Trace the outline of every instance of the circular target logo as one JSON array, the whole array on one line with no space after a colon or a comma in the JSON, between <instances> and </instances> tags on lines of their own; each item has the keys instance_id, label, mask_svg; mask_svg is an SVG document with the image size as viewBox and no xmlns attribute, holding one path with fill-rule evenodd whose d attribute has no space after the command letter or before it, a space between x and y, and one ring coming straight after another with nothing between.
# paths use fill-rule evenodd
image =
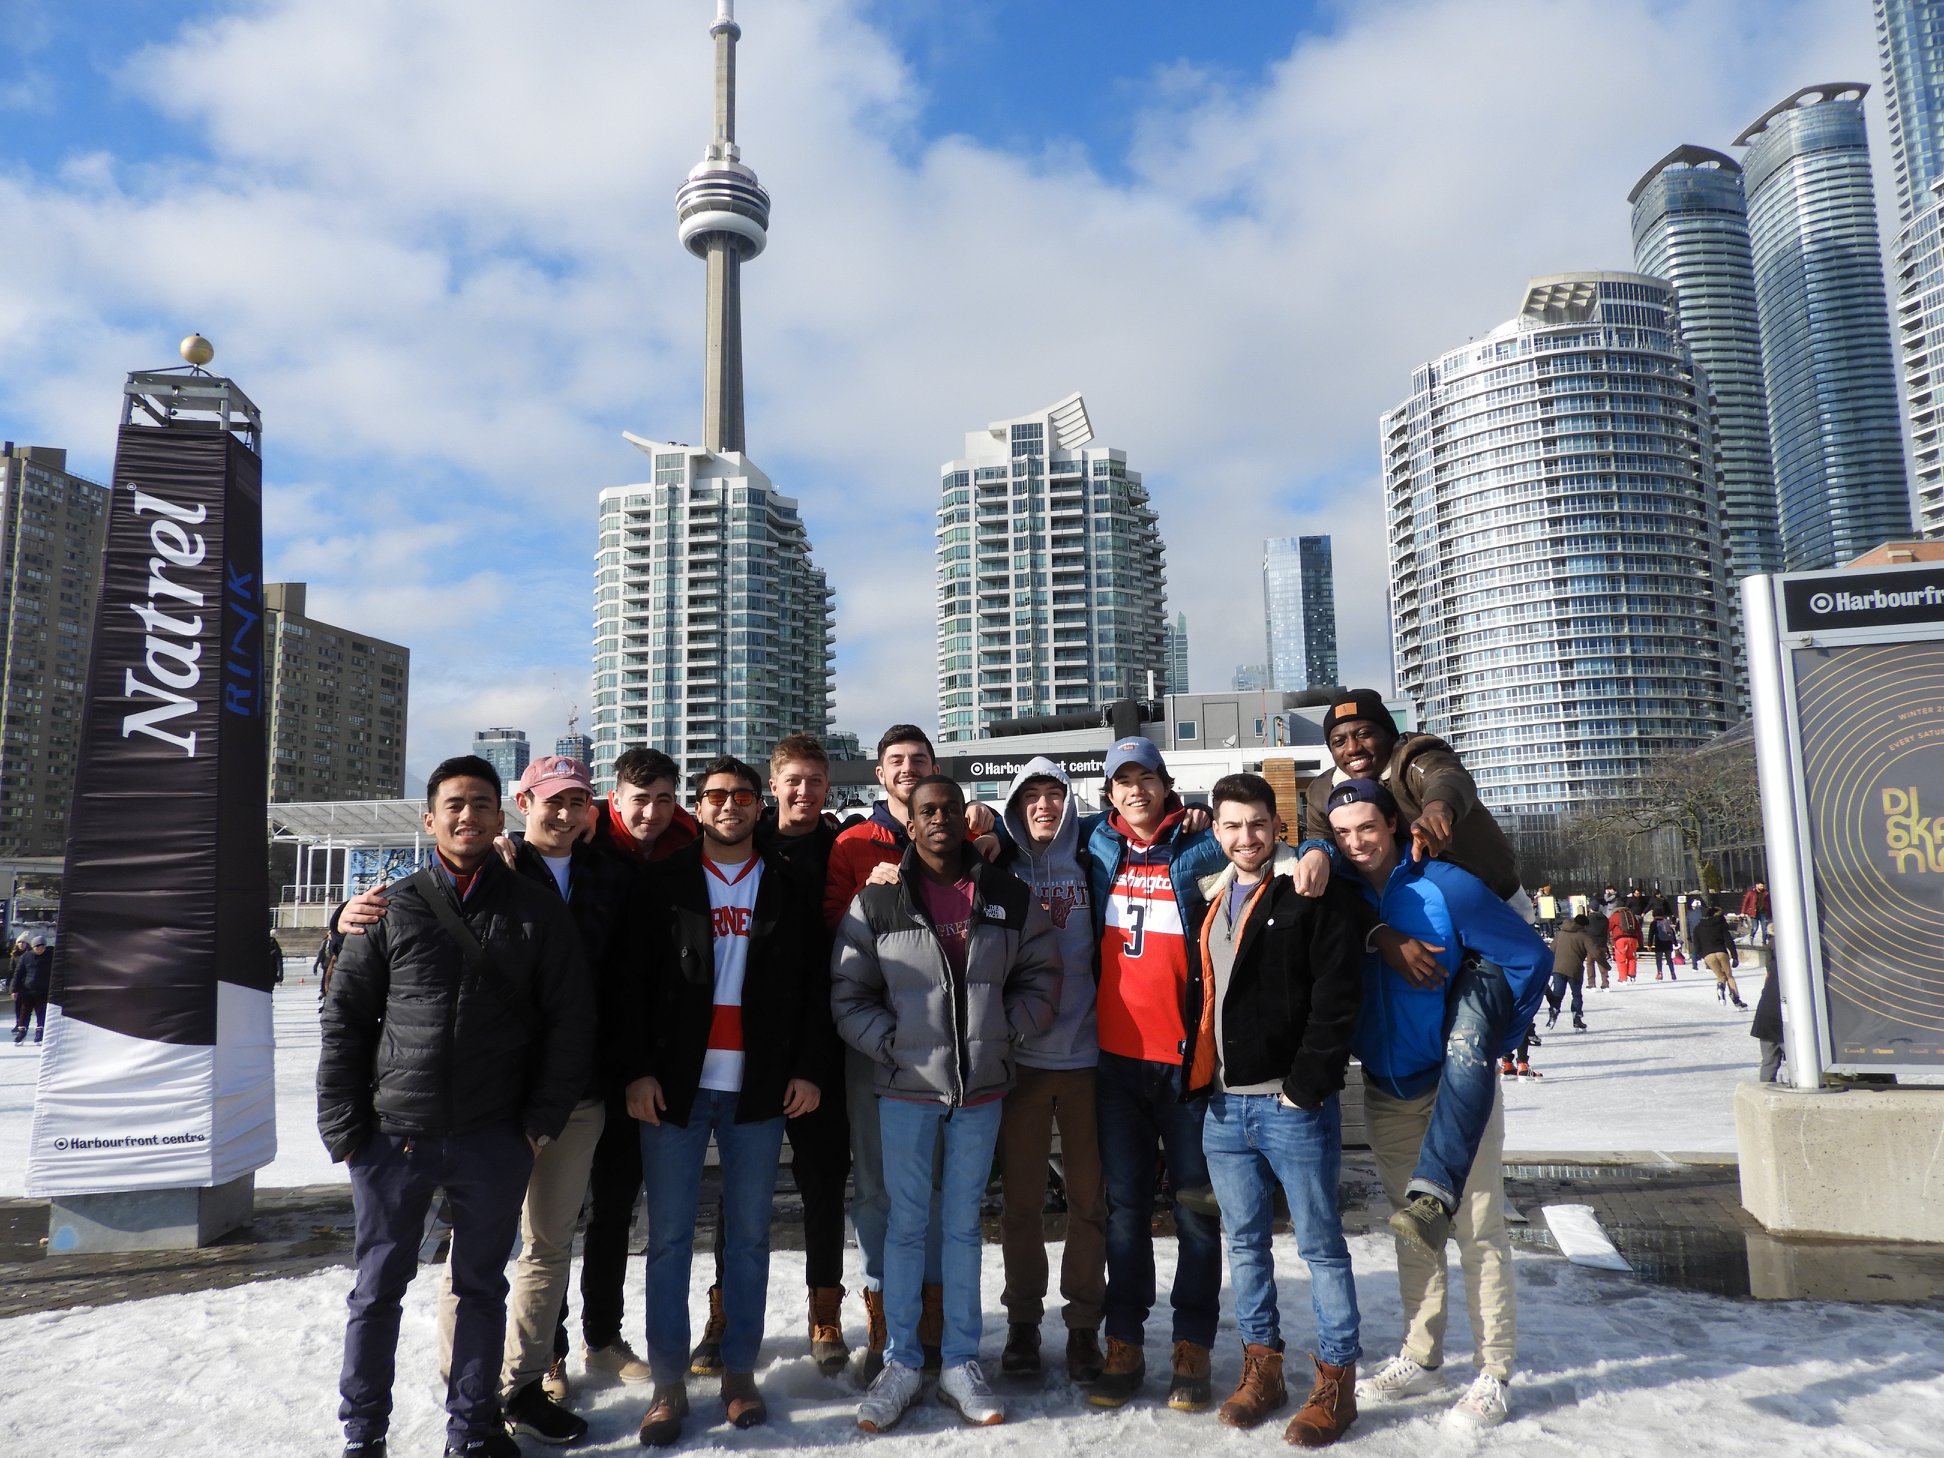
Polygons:
<instances>
[{"instance_id":1,"label":"circular target logo","mask_svg":"<svg viewBox=\"0 0 1944 1458\"><path fill-rule=\"evenodd\" d=\"M1812 612L1820 615L1829 613L1833 609L1834 603L1832 596L1827 593L1816 593L1810 598L1809 605Z\"/></svg>"}]
</instances>

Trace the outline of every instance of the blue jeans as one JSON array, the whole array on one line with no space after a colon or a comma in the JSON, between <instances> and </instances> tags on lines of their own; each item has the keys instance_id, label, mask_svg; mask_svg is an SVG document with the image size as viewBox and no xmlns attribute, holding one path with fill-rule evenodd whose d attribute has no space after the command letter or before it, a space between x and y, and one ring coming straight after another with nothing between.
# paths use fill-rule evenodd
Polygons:
<instances>
[{"instance_id":1,"label":"blue jeans","mask_svg":"<svg viewBox=\"0 0 1944 1458\"><path fill-rule=\"evenodd\" d=\"M1571 991L1571 1012L1576 1020L1583 1015L1583 979L1570 979L1556 972L1551 975L1545 997L1551 1014L1555 1019L1568 987Z\"/></svg>"},{"instance_id":2,"label":"blue jeans","mask_svg":"<svg viewBox=\"0 0 1944 1458\"><path fill-rule=\"evenodd\" d=\"M1407 1194L1432 1193L1450 1210L1456 1210L1459 1194L1464 1189L1498 1091L1496 1059L1512 1038L1513 998L1504 970L1481 958L1469 957L1462 963L1447 995L1444 1057L1433 1108Z\"/></svg>"},{"instance_id":3,"label":"blue jeans","mask_svg":"<svg viewBox=\"0 0 1944 1458\"><path fill-rule=\"evenodd\" d=\"M648 1221L646 1288L646 1331L650 1362L656 1384L679 1384L687 1378L690 1343L689 1297L695 1226L705 1157L712 1132L717 1145L723 1192L724 1249L722 1283L725 1326L722 1348L725 1371L753 1373L764 1327L769 1261L770 1223L785 1120L780 1118L736 1124L737 1093L699 1089L686 1128L667 1123L640 1126Z\"/></svg>"},{"instance_id":4,"label":"blue jeans","mask_svg":"<svg viewBox=\"0 0 1944 1458\"><path fill-rule=\"evenodd\" d=\"M981 1332L980 1272L982 1248L980 1206L991 1172L1002 1112L1001 1100L953 1110L937 1103L882 1097L878 1105L889 1213L884 1248L884 1295L887 1335L885 1358L917 1369L922 1362L918 1333L929 1239L934 1223L941 1227L943 1304L942 1359L946 1368L977 1359ZM934 1218L933 1163L942 1145L942 1179Z\"/></svg>"},{"instance_id":5,"label":"blue jeans","mask_svg":"<svg viewBox=\"0 0 1944 1458\"><path fill-rule=\"evenodd\" d=\"M1277 1096L1216 1094L1208 1101L1203 1140L1211 1180L1228 1232L1229 1263L1238 1328L1244 1342L1282 1348L1271 1241L1275 1182L1285 1190L1298 1251L1309 1268L1318 1356L1329 1365L1343 1365L1361 1356L1359 1310L1338 1204L1341 1145L1340 1105L1334 1093L1314 1112L1285 1106Z\"/></svg>"},{"instance_id":6,"label":"blue jeans","mask_svg":"<svg viewBox=\"0 0 1944 1458\"><path fill-rule=\"evenodd\" d=\"M884 1160L877 1096L873 1088L877 1064L857 1049L846 1048L846 1098L851 1158L851 1190L850 1213L862 1259L865 1289L883 1290L885 1238L889 1207L883 1172ZM937 1197L934 1193L925 1269L925 1284L940 1284L942 1276ZM935 1166L933 1175L935 1191L939 1175Z\"/></svg>"},{"instance_id":7,"label":"blue jeans","mask_svg":"<svg viewBox=\"0 0 1944 1458\"><path fill-rule=\"evenodd\" d=\"M1097 1073L1098 1128L1107 1194L1107 1283L1102 1326L1107 1336L1141 1347L1146 1319L1157 1297L1151 1221L1158 1147L1175 1193L1209 1184L1209 1171L1203 1152L1204 1099L1182 1102L1180 1066L1101 1053ZM1173 1340L1213 1346L1219 1317L1221 1280L1220 1224L1214 1216L1183 1208L1177 1200L1174 1212L1178 1250L1172 1297Z\"/></svg>"}]
</instances>

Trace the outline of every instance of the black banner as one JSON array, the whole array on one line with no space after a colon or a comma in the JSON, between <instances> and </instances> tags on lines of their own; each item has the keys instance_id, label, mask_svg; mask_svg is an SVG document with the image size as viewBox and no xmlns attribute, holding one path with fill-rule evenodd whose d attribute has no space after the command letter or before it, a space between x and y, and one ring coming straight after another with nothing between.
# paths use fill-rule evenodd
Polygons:
<instances>
[{"instance_id":1,"label":"black banner","mask_svg":"<svg viewBox=\"0 0 1944 1458\"><path fill-rule=\"evenodd\" d=\"M261 554L261 461L250 448L213 422L174 421L161 425L124 425L119 432L111 510L73 803L51 999L69 1019L139 1039L194 1047L217 1044L217 982L269 991Z\"/></svg>"},{"instance_id":2,"label":"black banner","mask_svg":"<svg viewBox=\"0 0 1944 1458\"><path fill-rule=\"evenodd\" d=\"M1784 632L1792 634L1944 622L1944 564L1873 571L1845 569L1809 577L1785 577L1780 580Z\"/></svg>"}]
</instances>

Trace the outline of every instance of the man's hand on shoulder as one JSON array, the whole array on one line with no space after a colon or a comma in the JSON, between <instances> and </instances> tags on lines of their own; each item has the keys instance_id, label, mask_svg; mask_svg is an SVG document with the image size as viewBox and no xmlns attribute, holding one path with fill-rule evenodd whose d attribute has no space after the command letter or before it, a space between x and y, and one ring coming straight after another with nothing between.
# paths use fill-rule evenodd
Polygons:
<instances>
[{"instance_id":1,"label":"man's hand on shoulder","mask_svg":"<svg viewBox=\"0 0 1944 1458\"><path fill-rule=\"evenodd\" d=\"M363 935L367 928L378 923L382 918L389 904L386 894L388 883L381 882L351 898L340 910L333 929L342 936Z\"/></svg>"},{"instance_id":2,"label":"man's hand on shoulder","mask_svg":"<svg viewBox=\"0 0 1944 1458\"><path fill-rule=\"evenodd\" d=\"M901 879L899 862L885 861L874 865L862 884L869 885L897 885Z\"/></svg>"},{"instance_id":3,"label":"man's hand on shoulder","mask_svg":"<svg viewBox=\"0 0 1944 1458\"><path fill-rule=\"evenodd\" d=\"M1331 862L1327 852L1313 848L1301 856L1291 876L1292 886L1299 895L1313 898L1322 896L1327 888L1331 873Z\"/></svg>"},{"instance_id":4,"label":"man's hand on shoulder","mask_svg":"<svg viewBox=\"0 0 1944 1458\"><path fill-rule=\"evenodd\" d=\"M968 838L976 839L994 832L995 817L991 807L982 803L975 802L968 805L966 809L966 818Z\"/></svg>"},{"instance_id":5,"label":"man's hand on shoulder","mask_svg":"<svg viewBox=\"0 0 1944 1458\"><path fill-rule=\"evenodd\" d=\"M1181 834L1185 836L1195 835L1208 828L1211 823L1210 813L1206 806L1199 805L1189 805L1185 807L1180 825Z\"/></svg>"},{"instance_id":6,"label":"man's hand on shoulder","mask_svg":"<svg viewBox=\"0 0 1944 1458\"><path fill-rule=\"evenodd\" d=\"M494 838L492 846L502 862L510 869L516 865L517 853L517 845L507 834L503 833Z\"/></svg>"}]
</instances>

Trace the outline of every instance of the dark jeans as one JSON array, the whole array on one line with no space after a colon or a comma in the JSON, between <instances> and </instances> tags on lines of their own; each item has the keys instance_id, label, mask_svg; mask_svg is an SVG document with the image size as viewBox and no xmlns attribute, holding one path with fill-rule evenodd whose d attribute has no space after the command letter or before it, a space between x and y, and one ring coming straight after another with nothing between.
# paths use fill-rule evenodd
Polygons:
<instances>
[{"instance_id":1,"label":"dark jeans","mask_svg":"<svg viewBox=\"0 0 1944 1458\"><path fill-rule=\"evenodd\" d=\"M35 1026L35 1042L41 1041L45 1023L47 1000L46 996L18 992L14 994L16 1018L15 1027L16 1042L22 1041L30 1022Z\"/></svg>"},{"instance_id":2,"label":"dark jeans","mask_svg":"<svg viewBox=\"0 0 1944 1458\"><path fill-rule=\"evenodd\" d=\"M1546 1000L1552 1016L1556 1018L1561 1006L1562 999L1570 986L1571 993L1571 1010L1576 1021L1583 1015L1583 981L1579 979L1569 979L1555 972L1551 976L1546 995Z\"/></svg>"},{"instance_id":3,"label":"dark jeans","mask_svg":"<svg viewBox=\"0 0 1944 1458\"><path fill-rule=\"evenodd\" d=\"M1445 1053L1432 1112L1407 1193L1430 1192L1440 1199L1448 1210L1456 1210L1499 1091L1496 1057L1512 1036L1513 998L1503 969L1474 956L1461 965L1447 997L1445 1020Z\"/></svg>"},{"instance_id":4,"label":"dark jeans","mask_svg":"<svg viewBox=\"0 0 1944 1458\"><path fill-rule=\"evenodd\" d=\"M348 1299L339 1413L349 1443L385 1437L389 1422L402 1297L416 1271L426 1215L437 1190L446 1191L453 1224L449 1262L456 1308L446 1402L448 1443L456 1445L500 1430L499 1380L505 1344L508 1257L518 1234L520 1213L532 1165L532 1153L522 1129L510 1123L450 1136L373 1134L348 1162L354 1209L356 1279Z\"/></svg>"},{"instance_id":5,"label":"dark jeans","mask_svg":"<svg viewBox=\"0 0 1944 1458\"><path fill-rule=\"evenodd\" d=\"M851 1162L849 1118L842 1087L824 1091L816 1111L786 1121L786 1137L792 1150L791 1173L803 1205L806 1286L812 1288L842 1286L845 1237L845 1197ZM725 1228L719 1199L713 1242L717 1286L721 1284Z\"/></svg>"},{"instance_id":6,"label":"dark jeans","mask_svg":"<svg viewBox=\"0 0 1944 1458\"><path fill-rule=\"evenodd\" d=\"M590 1176L589 1211L583 1235L581 1282L583 1339L589 1348L598 1349L621 1339L624 1314L624 1287L634 1208L642 1190L641 1125L628 1114L623 1099L615 1096L608 1101L607 1120L596 1148ZM556 1355L564 1355L564 1335L556 1340Z\"/></svg>"},{"instance_id":7,"label":"dark jeans","mask_svg":"<svg viewBox=\"0 0 1944 1458\"><path fill-rule=\"evenodd\" d=\"M1210 1185L1202 1144L1207 1098L1182 1102L1180 1066L1133 1059L1102 1052L1097 1073L1098 1125L1108 1204L1106 1294L1103 1325L1107 1336L1141 1346L1145 1322L1157 1296L1151 1221L1157 1164L1164 1160L1173 1191ZM1219 1316L1221 1273L1219 1222L1214 1216L1181 1207L1178 1197L1174 1212L1178 1249L1172 1298L1173 1340L1213 1346Z\"/></svg>"}]
</instances>

